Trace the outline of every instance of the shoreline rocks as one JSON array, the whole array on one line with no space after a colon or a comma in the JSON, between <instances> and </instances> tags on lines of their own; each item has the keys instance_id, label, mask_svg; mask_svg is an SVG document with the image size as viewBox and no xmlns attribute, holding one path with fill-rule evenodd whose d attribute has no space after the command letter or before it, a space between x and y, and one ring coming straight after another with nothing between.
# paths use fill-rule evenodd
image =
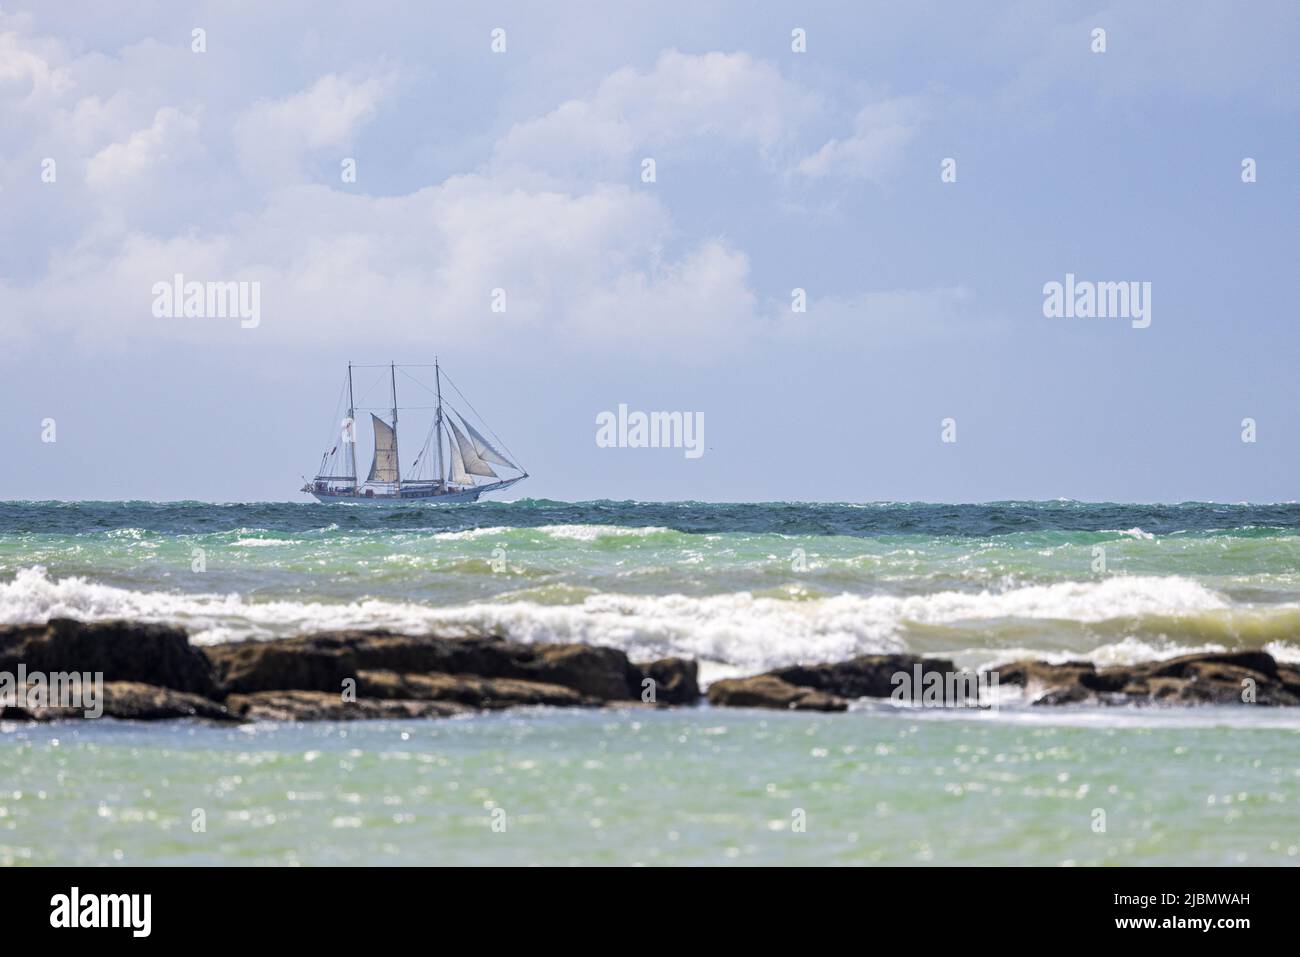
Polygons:
<instances>
[{"instance_id":1,"label":"shoreline rocks","mask_svg":"<svg viewBox=\"0 0 1300 957\"><path fill-rule=\"evenodd\" d=\"M47 624L0 627L0 672L103 674L102 716L141 720L196 718L217 721L292 720L340 720L450 716L519 707L599 707L612 704L693 705L700 700L696 662L674 657L637 664L617 649L579 644L526 644L495 637L450 638L399 634L382 630L348 630L271 640L224 643L201 648L191 645L184 629L128 621L86 622L55 618ZM29 706L24 699L0 705L0 719L45 721L87 717L85 707Z\"/></svg>"},{"instance_id":2,"label":"shoreline rocks","mask_svg":"<svg viewBox=\"0 0 1300 957\"><path fill-rule=\"evenodd\" d=\"M996 668L1000 683L1023 686L1036 706L1086 703L1109 705L1151 704L1300 706L1300 668L1279 662L1263 650L1228 653L1196 653L1163 660L1098 668L1090 662L1069 662L1053 664L1038 660L1012 662Z\"/></svg>"},{"instance_id":3,"label":"shoreline rocks","mask_svg":"<svg viewBox=\"0 0 1300 957\"><path fill-rule=\"evenodd\" d=\"M102 716L133 720L201 719L215 722L380 719L449 717L518 707L691 706L701 702L697 662L678 657L635 663L618 649L569 643L526 644L495 637L410 636L383 630L334 631L289 638L194 647L183 628L125 621L86 622L57 618L44 625L0 626L0 674L103 673ZM715 681L706 692L711 706L823 712L845 712L858 699L891 699L904 674L914 690L933 683L937 693L925 705L969 705L972 684L958 685L952 678L990 679L1022 690L1024 703L1036 706L1089 705L1229 705L1300 706L1300 667L1279 661L1263 651L1186 654L1175 658L1100 668L1088 661L1014 660L978 675L958 671L950 660L904 654L859 656L846 661L786 666L756 675ZM21 697L0 705L0 720L45 721L86 717L83 708L31 704Z\"/></svg>"},{"instance_id":4,"label":"shoreline rocks","mask_svg":"<svg viewBox=\"0 0 1300 957\"><path fill-rule=\"evenodd\" d=\"M759 707L795 710L845 711L851 701L865 697L888 698L895 689L894 676L900 672L919 680L930 674L945 675L955 671L952 661L900 654L896 655L864 655L842 662L782 667L757 676L715 682L709 687L708 700L717 707Z\"/></svg>"},{"instance_id":5,"label":"shoreline rocks","mask_svg":"<svg viewBox=\"0 0 1300 957\"><path fill-rule=\"evenodd\" d=\"M30 672L102 672L106 681L131 681L212 698L217 692L211 665L201 650L190 644L187 632L179 627L123 621L84 622L65 618L52 618L47 624L0 627L0 671L16 672L20 663Z\"/></svg>"}]
</instances>

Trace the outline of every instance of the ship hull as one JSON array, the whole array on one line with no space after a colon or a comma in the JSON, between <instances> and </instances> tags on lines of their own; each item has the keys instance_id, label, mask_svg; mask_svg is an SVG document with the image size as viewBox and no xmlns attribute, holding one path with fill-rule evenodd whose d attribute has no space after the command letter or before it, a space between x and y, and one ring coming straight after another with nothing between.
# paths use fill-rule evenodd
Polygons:
<instances>
[{"instance_id":1,"label":"ship hull","mask_svg":"<svg viewBox=\"0 0 1300 957\"><path fill-rule=\"evenodd\" d=\"M309 485L301 490L313 496L318 502L327 504L340 503L374 506L397 506L459 504L476 502L483 493L503 490L512 486L527 477L526 472L524 476L469 488L462 488L451 491L434 493L430 484L403 486L403 493L400 497L389 493L376 493L372 495L338 494L317 490Z\"/></svg>"},{"instance_id":2,"label":"ship hull","mask_svg":"<svg viewBox=\"0 0 1300 957\"><path fill-rule=\"evenodd\" d=\"M319 502L328 504L343 503L374 506L417 506L468 503L477 501L482 491L476 489L429 496L398 497L389 495L366 496L362 495L341 495L310 493Z\"/></svg>"}]
</instances>

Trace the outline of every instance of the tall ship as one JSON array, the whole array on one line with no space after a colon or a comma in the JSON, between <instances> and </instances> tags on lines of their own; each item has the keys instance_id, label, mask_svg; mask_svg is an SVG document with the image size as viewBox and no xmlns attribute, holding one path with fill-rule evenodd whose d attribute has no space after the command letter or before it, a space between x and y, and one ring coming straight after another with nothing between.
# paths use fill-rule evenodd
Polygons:
<instances>
[{"instance_id":1,"label":"tall ship","mask_svg":"<svg viewBox=\"0 0 1300 957\"><path fill-rule=\"evenodd\" d=\"M334 420L342 422L339 437L323 455L315 476L300 489L323 503L390 504L444 504L474 502L485 493L507 489L529 476L506 447L436 362L432 365L402 365L368 366L348 364L347 377ZM434 412L424 441L405 473L401 465L398 422L401 409L407 412ZM369 412L373 441L373 458L366 480L357 482L357 412ZM398 373L428 393L434 405L398 407ZM381 408L363 405L387 379L389 405ZM433 374L432 388L409 370L431 370ZM358 401L353 372L362 373L364 387ZM444 379L458 398L455 403L443 396ZM339 420L337 413L345 406L347 416Z\"/></svg>"}]
</instances>

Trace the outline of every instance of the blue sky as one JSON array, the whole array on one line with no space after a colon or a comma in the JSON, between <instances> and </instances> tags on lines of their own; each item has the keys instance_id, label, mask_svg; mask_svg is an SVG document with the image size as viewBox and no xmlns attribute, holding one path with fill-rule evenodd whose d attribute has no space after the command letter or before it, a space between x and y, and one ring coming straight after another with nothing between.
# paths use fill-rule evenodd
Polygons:
<instances>
[{"instance_id":1,"label":"blue sky","mask_svg":"<svg viewBox=\"0 0 1300 957\"><path fill-rule=\"evenodd\" d=\"M5 404L0 498L289 500L319 459L346 362L441 361L534 475L517 493L552 498L767 500L1295 500L1300 464L1294 276L1300 206L1300 8L1293 3L681 4L500 3L489 5L247 3L3 4L0 16L0 366ZM1153 321L1045 318L1042 286L1070 272L1085 280L1151 282ZM596 415L618 407L703 413L707 453L597 447ZM152 286L178 272L192 280L259 282L262 321L154 317ZM793 288L807 290L807 312L791 312ZM957 182L941 183L940 163L955 158ZM958 441L941 443L941 420L953 418ZM1257 161L1257 182L1241 182L1244 157ZM806 30L807 52L791 51L792 29ZM356 159L356 183L340 180L343 159ZM1257 442L1240 441L1245 417L1256 420ZM506 313L490 310L495 288L506 289ZM192 51L193 28L206 30L206 53ZM505 29L506 52L491 51L493 29ZM655 159L656 182L642 182L643 159ZM1106 29L1106 52L1091 51L1096 27ZM57 441L42 442L42 421L53 418Z\"/></svg>"}]
</instances>

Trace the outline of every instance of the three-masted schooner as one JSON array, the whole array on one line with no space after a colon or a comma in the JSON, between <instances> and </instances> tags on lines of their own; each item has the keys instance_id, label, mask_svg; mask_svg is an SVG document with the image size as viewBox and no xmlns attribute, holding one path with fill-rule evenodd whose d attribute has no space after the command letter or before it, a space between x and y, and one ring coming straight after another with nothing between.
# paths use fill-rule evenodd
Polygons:
<instances>
[{"instance_id":1,"label":"three-masted schooner","mask_svg":"<svg viewBox=\"0 0 1300 957\"><path fill-rule=\"evenodd\" d=\"M481 431L460 408L442 397L442 370L436 360L433 366L435 384L432 390L405 370L428 366L364 366L348 364L346 389L347 417L342 420L342 436L323 456L316 475L300 489L324 503L343 502L371 504L423 503L428 504L475 502L483 493L508 488L529 475L497 447L510 451L480 417L452 381L447 382L483 427ZM397 380L398 371L431 393L436 401L431 429L405 478L399 462ZM391 406L379 410L358 406L354 396L353 369L388 369ZM372 464L366 480L358 484L356 462L356 412L370 411L374 445ZM502 479L493 465L520 473ZM391 422L375 414L377 410L391 414ZM485 437L483 429L493 435L496 444ZM478 477L495 480L477 485Z\"/></svg>"}]
</instances>

